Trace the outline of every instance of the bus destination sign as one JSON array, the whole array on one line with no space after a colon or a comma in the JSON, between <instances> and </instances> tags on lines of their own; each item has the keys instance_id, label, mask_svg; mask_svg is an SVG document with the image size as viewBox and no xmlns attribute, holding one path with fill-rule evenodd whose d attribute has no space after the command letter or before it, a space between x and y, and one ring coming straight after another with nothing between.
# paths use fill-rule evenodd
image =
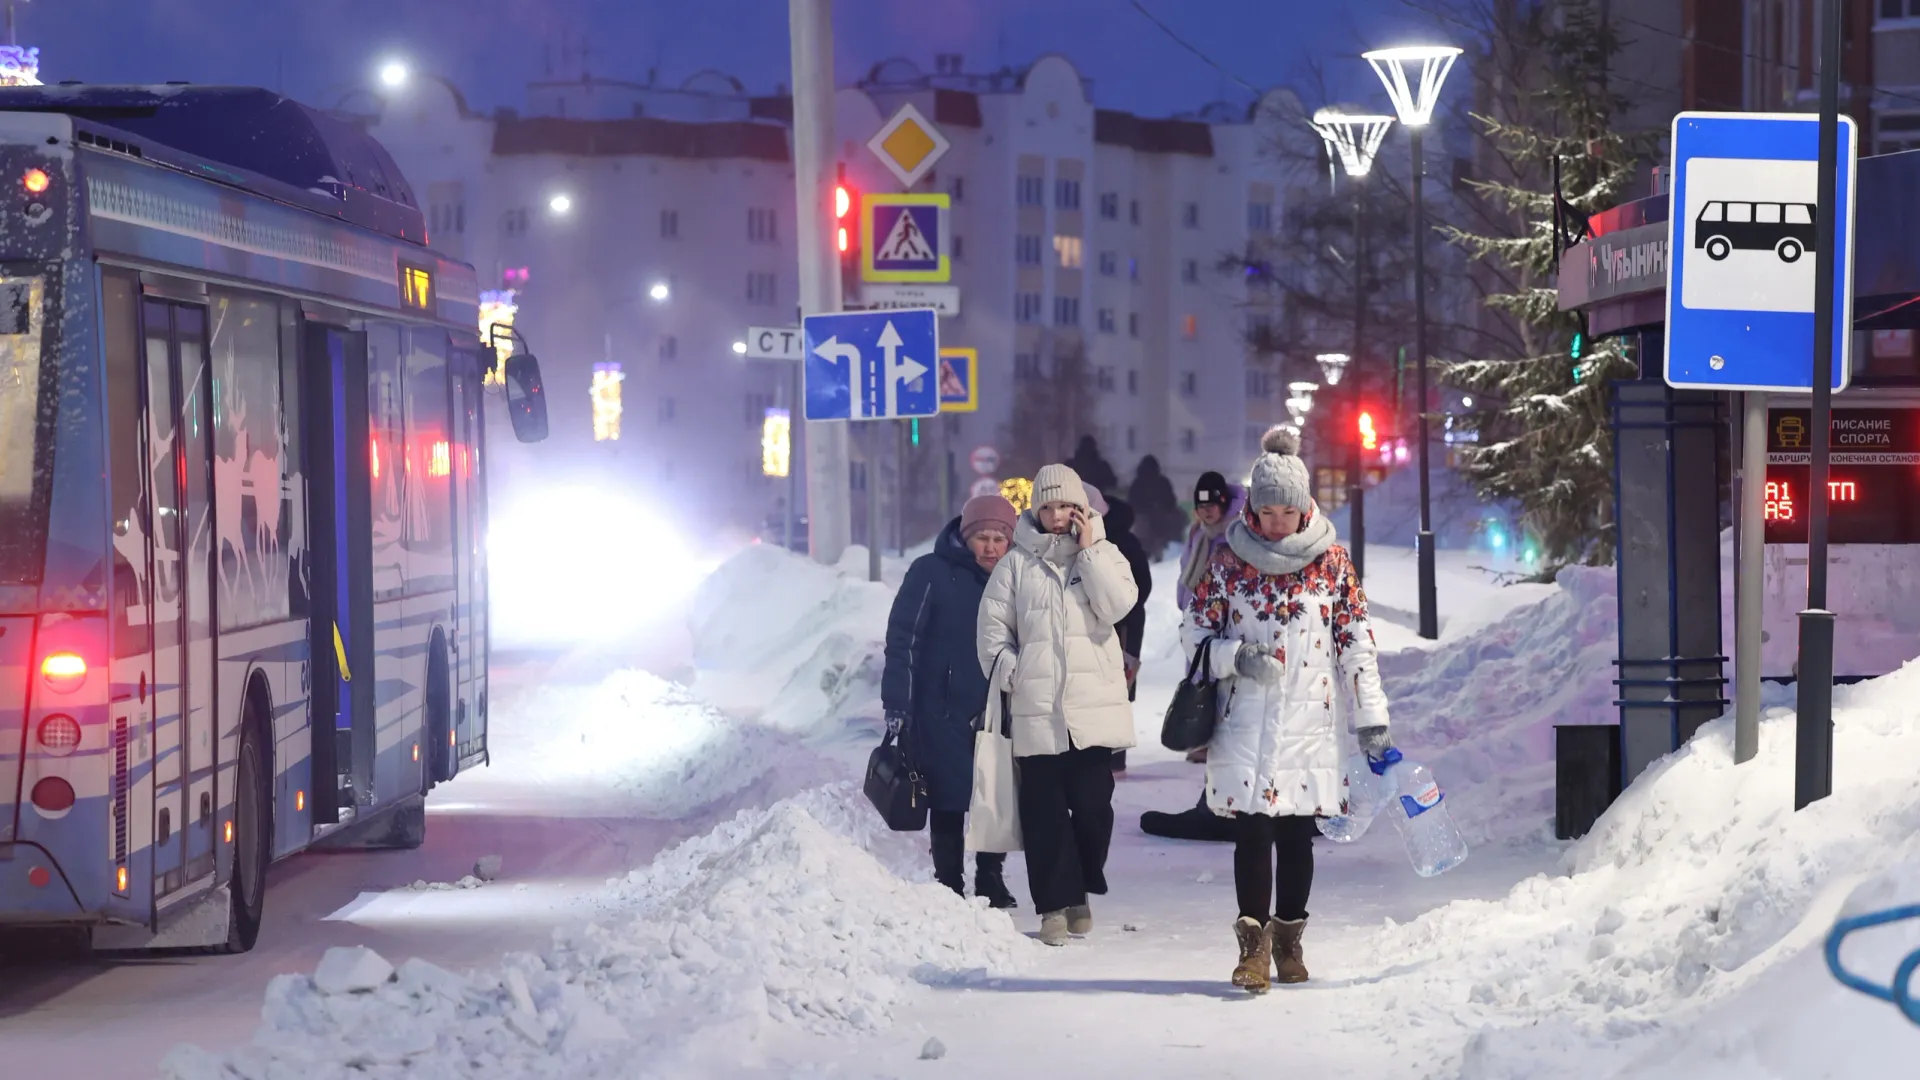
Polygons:
<instances>
[{"instance_id":1,"label":"bus destination sign","mask_svg":"<svg viewBox=\"0 0 1920 1080\"><path fill-rule=\"evenodd\" d=\"M1834 408L1830 431L1829 540L1837 544L1920 544L1920 408ZM1806 544L1812 434L1809 408L1770 409L1764 518L1766 543Z\"/></svg>"}]
</instances>

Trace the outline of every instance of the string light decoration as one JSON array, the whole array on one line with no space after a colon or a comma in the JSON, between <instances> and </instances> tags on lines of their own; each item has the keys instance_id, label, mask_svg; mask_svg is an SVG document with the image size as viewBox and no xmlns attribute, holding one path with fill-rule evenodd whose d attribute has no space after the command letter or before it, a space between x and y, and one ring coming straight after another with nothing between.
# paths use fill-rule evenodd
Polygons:
<instances>
[{"instance_id":1,"label":"string light decoration","mask_svg":"<svg viewBox=\"0 0 1920 1080\"><path fill-rule=\"evenodd\" d=\"M504 382L504 367L513 350L510 332L517 312L516 289L482 291L480 296L479 309L479 326L481 341L493 343L498 362L483 380L487 387L501 387ZM495 326L501 328L497 338L493 333Z\"/></svg>"},{"instance_id":2,"label":"string light decoration","mask_svg":"<svg viewBox=\"0 0 1920 1080\"><path fill-rule=\"evenodd\" d=\"M764 413L761 444L763 476L775 478L785 478L789 476L791 459L791 419L789 410L782 408L767 408Z\"/></svg>"},{"instance_id":3,"label":"string light decoration","mask_svg":"<svg viewBox=\"0 0 1920 1080\"><path fill-rule=\"evenodd\" d=\"M0 86L37 86L42 84L39 74L39 49L35 47L23 47L16 45L0 45Z\"/></svg>"},{"instance_id":4,"label":"string light decoration","mask_svg":"<svg viewBox=\"0 0 1920 1080\"><path fill-rule=\"evenodd\" d=\"M1016 477L1003 480L1000 485L1000 494L1012 504L1017 512L1023 513L1030 509L1033 485L1030 479Z\"/></svg>"},{"instance_id":5,"label":"string light decoration","mask_svg":"<svg viewBox=\"0 0 1920 1080\"><path fill-rule=\"evenodd\" d=\"M592 417L595 441L617 441L620 437L622 412L621 385L625 379L619 362L598 362L594 366L590 391L592 403Z\"/></svg>"}]
</instances>

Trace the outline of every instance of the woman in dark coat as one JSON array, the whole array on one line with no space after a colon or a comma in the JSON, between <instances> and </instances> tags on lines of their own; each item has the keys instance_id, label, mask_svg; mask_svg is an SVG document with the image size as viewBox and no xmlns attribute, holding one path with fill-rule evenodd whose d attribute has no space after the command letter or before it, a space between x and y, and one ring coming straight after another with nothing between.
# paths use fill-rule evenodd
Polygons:
<instances>
[{"instance_id":1,"label":"woman in dark coat","mask_svg":"<svg viewBox=\"0 0 1920 1080\"><path fill-rule=\"evenodd\" d=\"M893 604L886 632L882 698L889 727L900 731L914 765L927 782L930 800L931 847L937 881L964 895L964 827L973 785L974 721L985 711L988 683L977 659L976 628L981 596L992 570L1009 548L1018 514L1010 502L997 495L972 498L935 541L933 551L912 563ZM1002 910L1018 906L1003 881L1004 854L977 853L974 892Z\"/></svg>"}]
</instances>

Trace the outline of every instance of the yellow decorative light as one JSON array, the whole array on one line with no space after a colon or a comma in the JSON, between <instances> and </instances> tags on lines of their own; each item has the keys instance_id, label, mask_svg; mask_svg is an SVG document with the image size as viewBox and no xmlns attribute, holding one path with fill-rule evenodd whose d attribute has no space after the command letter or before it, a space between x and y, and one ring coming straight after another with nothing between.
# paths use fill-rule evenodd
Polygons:
<instances>
[{"instance_id":1,"label":"yellow decorative light","mask_svg":"<svg viewBox=\"0 0 1920 1080\"><path fill-rule=\"evenodd\" d=\"M1012 503L1017 512L1023 513L1030 509L1033 485L1031 480L1017 477L1003 480L1000 485L1000 494Z\"/></svg>"},{"instance_id":2,"label":"yellow decorative light","mask_svg":"<svg viewBox=\"0 0 1920 1080\"><path fill-rule=\"evenodd\" d=\"M765 409L761 442L763 475L769 477L784 478L789 476L791 457L791 421L788 409Z\"/></svg>"},{"instance_id":3,"label":"yellow decorative light","mask_svg":"<svg viewBox=\"0 0 1920 1080\"><path fill-rule=\"evenodd\" d=\"M618 362L602 362L594 365L590 391L592 402L594 435L595 441L615 441L619 440L622 410L621 385L625 378Z\"/></svg>"},{"instance_id":4,"label":"yellow decorative light","mask_svg":"<svg viewBox=\"0 0 1920 1080\"><path fill-rule=\"evenodd\" d=\"M504 364L513 351L511 336L507 332L513 326L517 307L515 289L482 291L479 306L479 323L480 335L483 342L493 342L498 362L484 380L489 387L503 386ZM491 336L495 326L502 328L498 338Z\"/></svg>"},{"instance_id":5,"label":"yellow decorative light","mask_svg":"<svg viewBox=\"0 0 1920 1080\"><path fill-rule=\"evenodd\" d=\"M38 47L23 47L15 45L0 46L0 86L31 86L42 85L39 75Z\"/></svg>"}]
</instances>

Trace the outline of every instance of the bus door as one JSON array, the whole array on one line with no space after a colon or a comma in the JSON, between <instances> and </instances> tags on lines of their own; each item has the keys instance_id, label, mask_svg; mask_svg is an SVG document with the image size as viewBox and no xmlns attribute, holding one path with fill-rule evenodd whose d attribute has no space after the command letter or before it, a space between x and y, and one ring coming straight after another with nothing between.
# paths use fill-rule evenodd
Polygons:
<instances>
[{"instance_id":1,"label":"bus door","mask_svg":"<svg viewBox=\"0 0 1920 1080\"><path fill-rule=\"evenodd\" d=\"M368 407L367 343L365 333L310 321L304 325L302 351L306 376L308 485L308 543L312 553L310 651L314 824L342 821L341 811L372 803L375 748L375 700L370 461L372 449Z\"/></svg>"},{"instance_id":2,"label":"bus door","mask_svg":"<svg viewBox=\"0 0 1920 1080\"><path fill-rule=\"evenodd\" d=\"M478 361L469 351L462 362L450 366L452 470L455 575L458 612L454 645L456 690L453 716L456 732L454 762L481 748L486 723L479 709L479 696L484 686L485 648L480 633L481 586L479 560L484 537L480 526L484 519L477 496L477 459L479 436L476 420L481 391Z\"/></svg>"},{"instance_id":3,"label":"bus door","mask_svg":"<svg viewBox=\"0 0 1920 1080\"><path fill-rule=\"evenodd\" d=\"M204 306L147 298L142 305L151 482L150 520L155 580L153 614L156 708L154 852L155 895L158 900L212 874L215 868L215 705L210 368L205 347L207 316Z\"/></svg>"}]
</instances>

